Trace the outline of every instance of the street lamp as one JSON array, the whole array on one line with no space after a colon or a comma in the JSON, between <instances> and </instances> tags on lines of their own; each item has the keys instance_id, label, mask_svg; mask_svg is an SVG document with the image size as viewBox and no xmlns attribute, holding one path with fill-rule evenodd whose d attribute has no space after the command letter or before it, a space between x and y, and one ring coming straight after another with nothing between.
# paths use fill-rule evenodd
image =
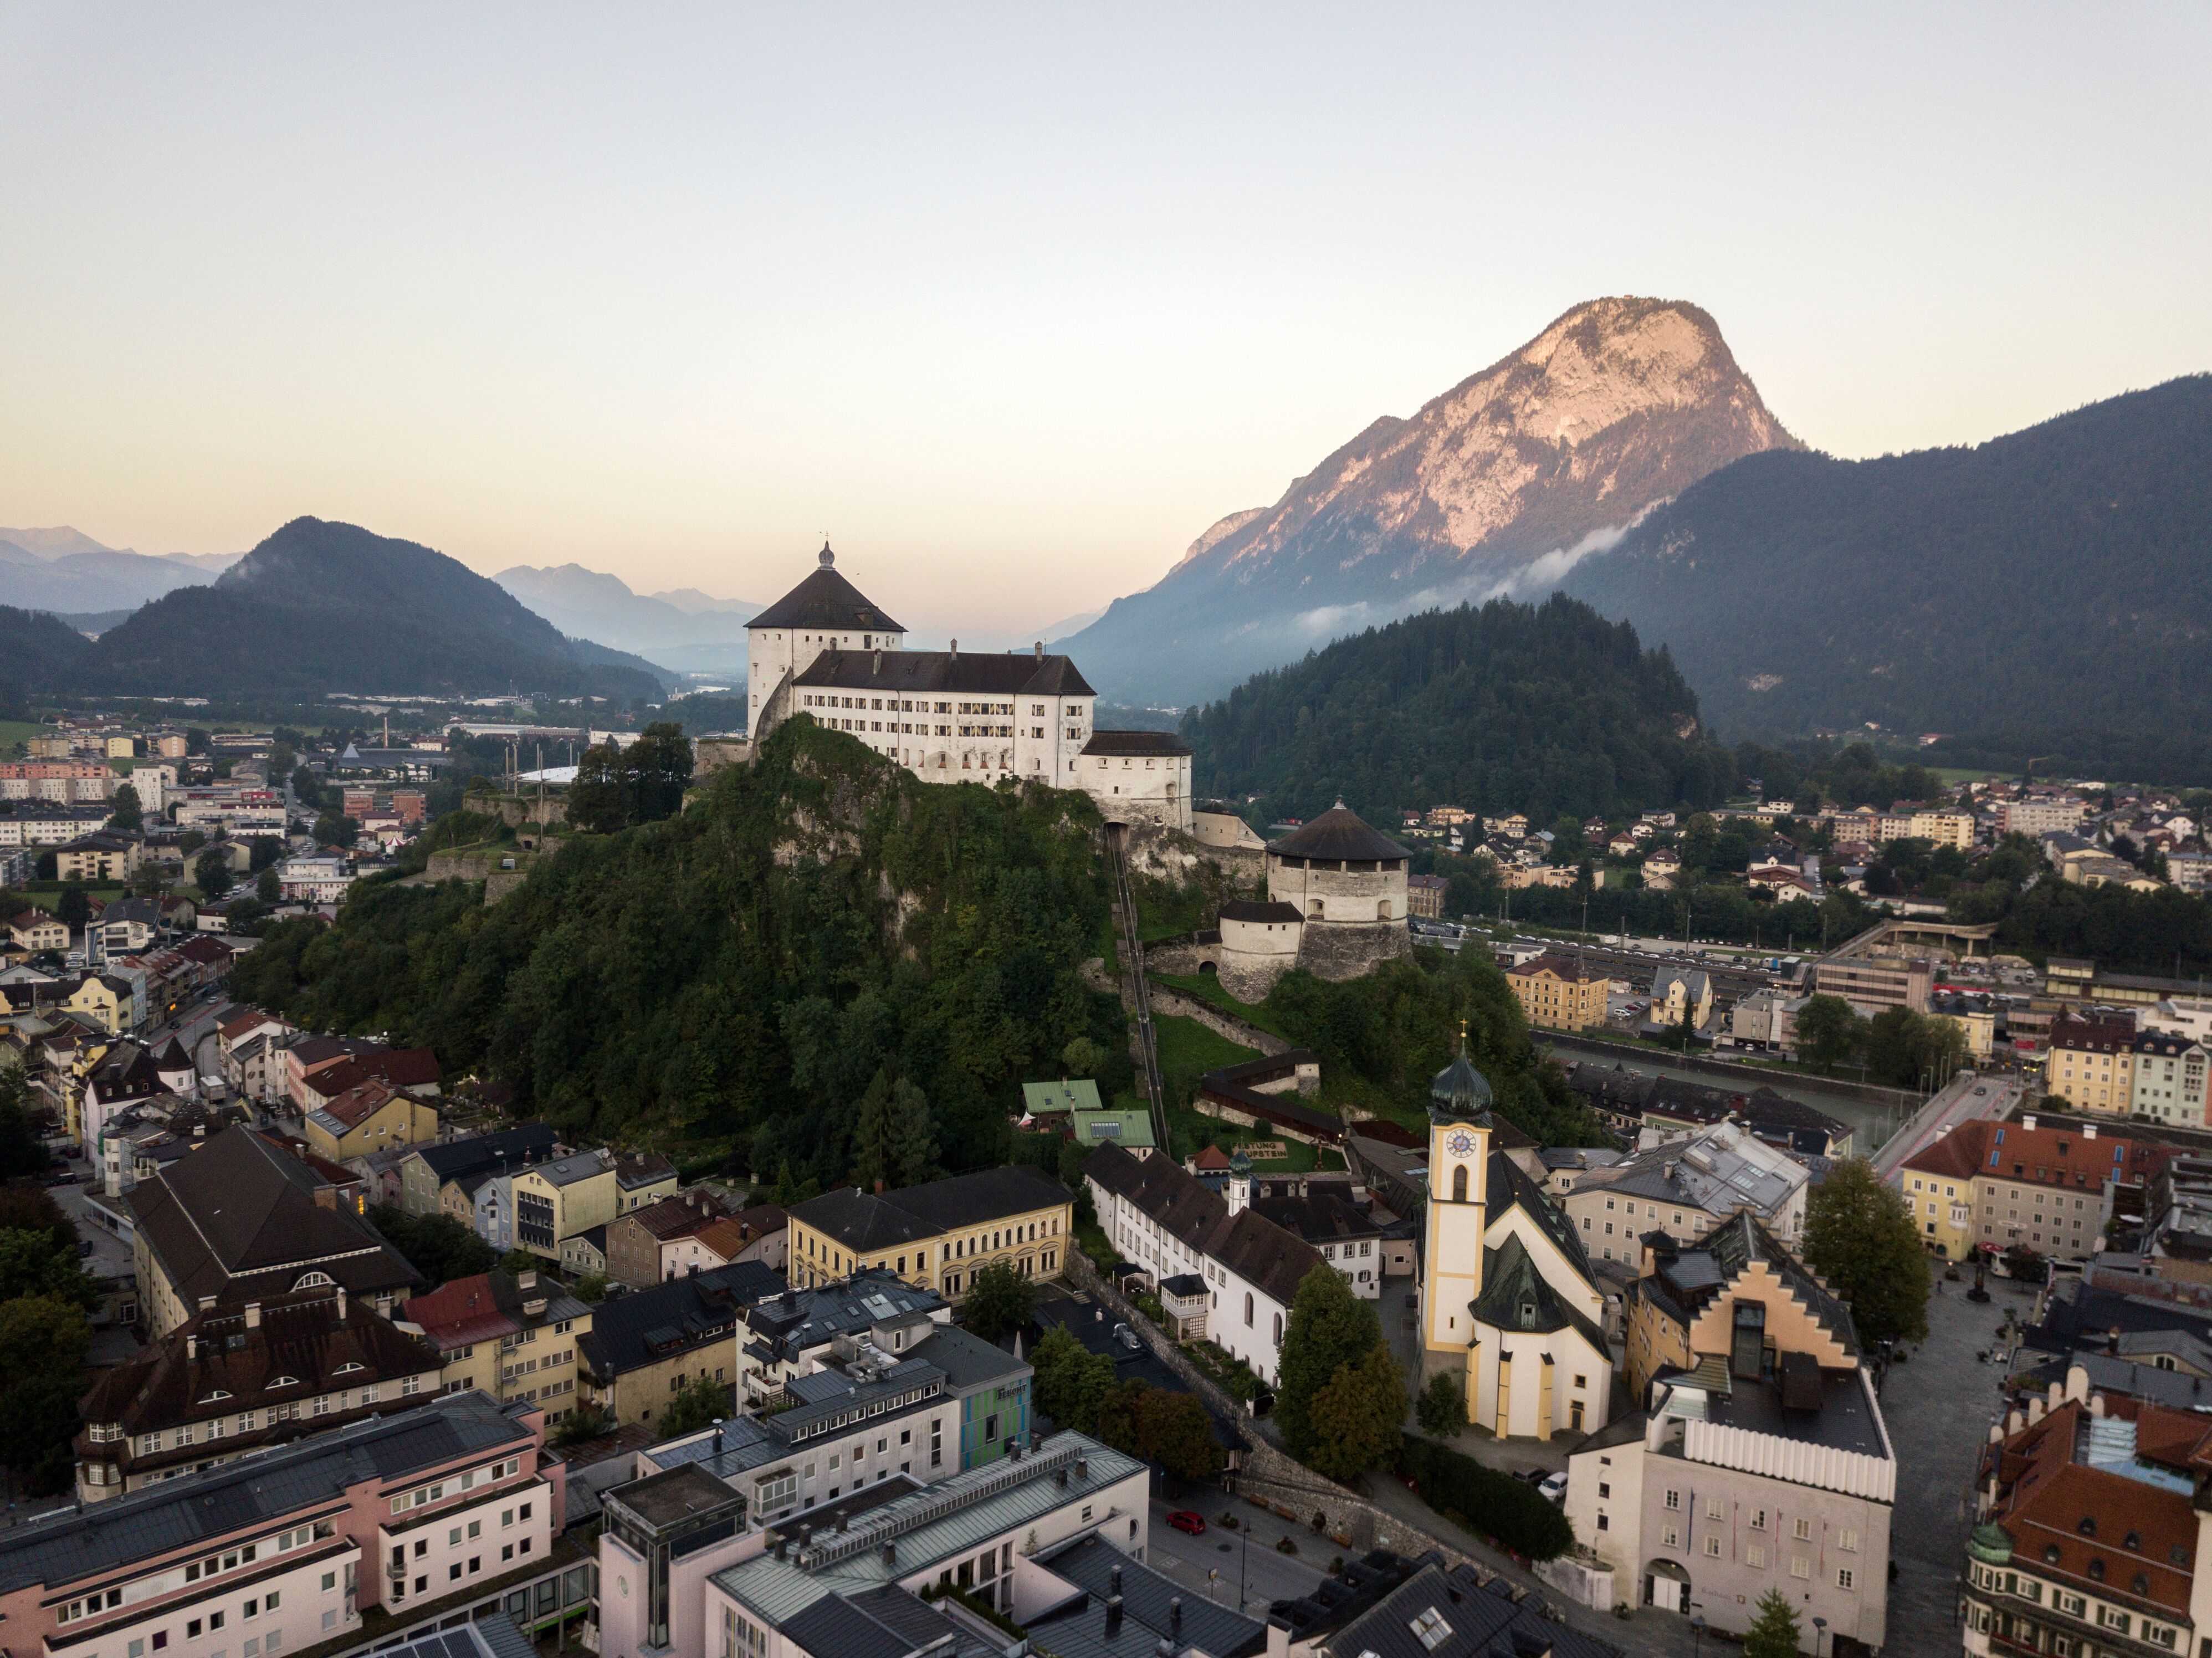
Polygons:
<instances>
[{"instance_id":1,"label":"street lamp","mask_svg":"<svg viewBox=\"0 0 2212 1658\"><path fill-rule=\"evenodd\" d=\"M1813 1620L1815 1630L1815 1653L1813 1658L1820 1658L1820 1645L1821 1638L1827 1626L1827 1621L1825 1618L1816 1616Z\"/></svg>"},{"instance_id":2,"label":"street lamp","mask_svg":"<svg viewBox=\"0 0 2212 1658\"><path fill-rule=\"evenodd\" d=\"M1701 1613L1693 1613L1691 1621L1693 1635L1693 1658L1701 1653L1702 1636L1706 1627L1706 1621Z\"/></svg>"}]
</instances>

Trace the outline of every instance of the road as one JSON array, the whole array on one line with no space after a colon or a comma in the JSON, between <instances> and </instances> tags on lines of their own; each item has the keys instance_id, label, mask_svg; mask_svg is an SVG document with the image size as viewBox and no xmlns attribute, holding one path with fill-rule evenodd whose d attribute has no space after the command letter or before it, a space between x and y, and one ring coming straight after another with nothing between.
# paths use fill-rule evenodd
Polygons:
<instances>
[{"instance_id":1,"label":"road","mask_svg":"<svg viewBox=\"0 0 2212 1658\"><path fill-rule=\"evenodd\" d=\"M1962 1074L1929 1100L1901 1130L1882 1145L1872 1160L1876 1175L1885 1181L1893 1178L1905 1161L1960 1124L1979 1119L2001 1119L2018 1102L2027 1085L2025 1079L1969 1072Z\"/></svg>"},{"instance_id":2,"label":"road","mask_svg":"<svg viewBox=\"0 0 2212 1658\"><path fill-rule=\"evenodd\" d=\"M1330 1562L1340 1552L1332 1542L1209 1487L1192 1487L1188 1507L1204 1519L1208 1529L1200 1536L1188 1536L1170 1527L1166 1515L1184 1505L1154 1497L1150 1506L1148 1563L1164 1575L1224 1606L1237 1607L1241 1592L1247 1615L1264 1619L1270 1601L1308 1594L1327 1575ZM1284 1536L1290 1536L1301 1551L1295 1556L1280 1553L1273 1546ZM1218 1523L1222 1515L1234 1515L1238 1524L1233 1531Z\"/></svg>"}]
</instances>

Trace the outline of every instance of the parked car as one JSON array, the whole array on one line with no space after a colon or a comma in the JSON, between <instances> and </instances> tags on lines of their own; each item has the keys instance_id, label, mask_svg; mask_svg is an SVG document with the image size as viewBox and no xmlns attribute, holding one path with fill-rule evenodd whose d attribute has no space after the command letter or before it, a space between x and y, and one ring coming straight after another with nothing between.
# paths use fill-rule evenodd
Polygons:
<instances>
[{"instance_id":1,"label":"parked car","mask_svg":"<svg viewBox=\"0 0 2212 1658\"><path fill-rule=\"evenodd\" d=\"M1568 1474L1564 1471L1553 1473L1543 1480L1539 1487L1540 1492L1545 1498L1556 1503L1563 1503L1568 1485Z\"/></svg>"},{"instance_id":2,"label":"parked car","mask_svg":"<svg viewBox=\"0 0 2212 1658\"><path fill-rule=\"evenodd\" d=\"M1202 1517L1194 1511L1185 1509L1171 1512L1167 1517L1167 1521L1173 1529L1194 1536L1203 1534L1206 1528Z\"/></svg>"}]
</instances>

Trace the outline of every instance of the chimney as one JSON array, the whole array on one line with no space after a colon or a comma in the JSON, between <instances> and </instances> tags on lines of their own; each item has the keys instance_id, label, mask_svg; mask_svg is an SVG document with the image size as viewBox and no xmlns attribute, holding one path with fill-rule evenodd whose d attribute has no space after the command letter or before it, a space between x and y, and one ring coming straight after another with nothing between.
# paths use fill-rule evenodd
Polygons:
<instances>
[{"instance_id":1,"label":"chimney","mask_svg":"<svg viewBox=\"0 0 2212 1658\"><path fill-rule=\"evenodd\" d=\"M1112 1566L1110 1570L1110 1594L1117 1599L1121 1596L1123 1588L1121 1569L1118 1564Z\"/></svg>"},{"instance_id":2,"label":"chimney","mask_svg":"<svg viewBox=\"0 0 2212 1658\"><path fill-rule=\"evenodd\" d=\"M347 1293L343 1286L340 1285L337 1288L336 1301L337 1322L343 1323L346 1321L348 1307Z\"/></svg>"},{"instance_id":3,"label":"chimney","mask_svg":"<svg viewBox=\"0 0 2212 1658\"><path fill-rule=\"evenodd\" d=\"M1182 1604L1180 1596L1171 1597L1170 1606L1170 1631L1179 1636L1182 1614Z\"/></svg>"},{"instance_id":4,"label":"chimney","mask_svg":"<svg viewBox=\"0 0 2212 1658\"><path fill-rule=\"evenodd\" d=\"M2027 1114L2023 1115L2021 1121L2023 1129L2033 1133L2036 1128L2038 1121L2036 1115L2033 1114Z\"/></svg>"},{"instance_id":5,"label":"chimney","mask_svg":"<svg viewBox=\"0 0 2212 1658\"><path fill-rule=\"evenodd\" d=\"M787 1558L787 1540L782 1533L779 1532L775 1534L774 1552L775 1557L779 1562Z\"/></svg>"},{"instance_id":6,"label":"chimney","mask_svg":"<svg viewBox=\"0 0 2212 1658\"><path fill-rule=\"evenodd\" d=\"M2081 1130L2081 1134L2084 1140L2094 1140L2097 1137L2098 1131L2095 1124L2085 1124Z\"/></svg>"},{"instance_id":7,"label":"chimney","mask_svg":"<svg viewBox=\"0 0 2212 1658\"><path fill-rule=\"evenodd\" d=\"M882 1551L884 1564L887 1566L894 1566L896 1563L896 1543L894 1540L886 1540L882 1546Z\"/></svg>"},{"instance_id":8,"label":"chimney","mask_svg":"<svg viewBox=\"0 0 2212 1658\"><path fill-rule=\"evenodd\" d=\"M876 1195L881 1196L885 1192L885 1181L879 1177L873 1181L873 1189Z\"/></svg>"},{"instance_id":9,"label":"chimney","mask_svg":"<svg viewBox=\"0 0 2212 1658\"><path fill-rule=\"evenodd\" d=\"M518 1287L524 1290L535 1289L537 1282L538 1272L533 1269L522 1272L517 1274Z\"/></svg>"},{"instance_id":10,"label":"chimney","mask_svg":"<svg viewBox=\"0 0 2212 1658\"><path fill-rule=\"evenodd\" d=\"M957 638L950 640L950 657L957 661L958 652L958 645Z\"/></svg>"},{"instance_id":11,"label":"chimney","mask_svg":"<svg viewBox=\"0 0 2212 1658\"><path fill-rule=\"evenodd\" d=\"M187 1352L188 1359L196 1361L198 1341L198 1335L194 1333L187 1336Z\"/></svg>"},{"instance_id":12,"label":"chimney","mask_svg":"<svg viewBox=\"0 0 2212 1658\"><path fill-rule=\"evenodd\" d=\"M1043 641L1036 641L1035 649L1036 659L1041 662L1044 657Z\"/></svg>"},{"instance_id":13,"label":"chimney","mask_svg":"<svg viewBox=\"0 0 2212 1658\"><path fill-rule=\"evenodd\" d=\"M1106 1600L1105 1609L1104 1636L1109 1639L1115 1637L1120 1631L1123 1606L1122 1596L1115 1592Z\"/></svg>"},{"instance_id":14,"label":"chimney","mask_svg":"<svg viewBox=\"0 0 2212 1658\"><path fill-rule=\"evenodd\" d=\"M245 1309L246 1328L257 1330L262 1323L261 1305L258 1300L246 1303Z\"/></svg>"}]
</instances>

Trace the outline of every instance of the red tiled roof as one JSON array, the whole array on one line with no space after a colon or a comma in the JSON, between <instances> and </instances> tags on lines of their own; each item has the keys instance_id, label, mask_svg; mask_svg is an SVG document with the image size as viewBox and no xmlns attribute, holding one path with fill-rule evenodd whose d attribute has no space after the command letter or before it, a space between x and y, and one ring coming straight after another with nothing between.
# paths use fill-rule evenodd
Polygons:
<instances>
[{"instance_id":1,"label":"red tiled roof","mask_svg":"<svg viewBox=\"0 0 2212 1658\"><path fill-rule=\"evenodd\" d=\"M2179 1152L2174 1148L2151 1145L2124 1136L2100 1133L2092 1138L2076 1128L1978 1121L1962 1124L1905 1162L1904 1167L1916 1172L1954 1178L1986 1176L2054 1187L2099 1191L2108 1177L2132 1182L2155 1175Z\"/></svg>"},{"instance_id":2,"label":"red tiled roof","mask_svg":"<svg viewBox=\"0 0 2212 1658\"><path fill-rule=\"evenodd\" d=\"M453 1280L428 1294L414 1297L404 1305L406 1321L419 1325L437 1345L447 1350L516 1333L522 1327L519 1320L498 1306L489 1273Z\"/></svg>"},{"instance_id":3,"label":"red tiled roof","mask_svg":"<svg viewBox=\"0 0 2212 1658\"><path fill-rule=\"evenodd\" d=\"M325 1113L335 1118L349 1129L357 1127L398 1096L396 1090L378 1078L369 1078L329 1100L323 1108Z\"/></svg>"}]
</instances>

